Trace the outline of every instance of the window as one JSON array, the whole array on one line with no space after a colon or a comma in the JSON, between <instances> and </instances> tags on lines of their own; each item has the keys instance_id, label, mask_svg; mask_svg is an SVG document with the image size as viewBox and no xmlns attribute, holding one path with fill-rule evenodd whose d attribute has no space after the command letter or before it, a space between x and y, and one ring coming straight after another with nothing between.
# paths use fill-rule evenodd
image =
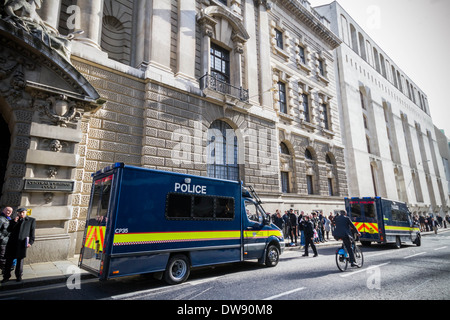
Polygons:
<instances>
[{"instance_id":1,"label":"window","mask_svg":"<svg viewBox=\"0 0 450 320\"><path fill-rule=\"evenodd\" d=\"M211 53L210 57L211 61L211 75L217 79L226 83L230 83L230 52L211 42Z\"/></svg>"},{"instance_id":2,"label":"window","mask_svg":"<svg viewBox=\"0 0 450 320\"><path fill-rule=\"evenodd\" d=\"M289 172L281 172L281 179L282 193L290 193L289 180Z\"/></svg>"},{"instance_id":3,"label":"window","mask_svg":"<svg viewBox=\"0 0 450 320\"><path fill-rule=\"evenodd\" d=\"M285 83L281 82L278 82L279 100L279 109L281 113L287 114L287 108L286 91L286 87Z\"/></svg>"},{"instance_id":4,"label":"window","mask_svg":"<svg viewBox=\"0 0 450 320\"><path fill-rule=\"evenodd\" d=\"M263 214L259 209L259 208L254 205L255 204L249 201L245 201L245 208L247 216L250 221L259 222L259 223L263 221Z\"/></svg>"},{"instance_id":5,"label":"window","mask_svg":"<svg viewBox=\"0 0 450 320\"><path fill-rule=\"evenodd\" d=\"M275 30L275 36L276 44L278 48L283 49L284 46L283 41L283 34L280 30L276 29Z\"/></svg>"},{"instance_id":6,"label":"window","mask_svg":"<svg viewBox=\"0 0 450 320\"><path fill-rule=\"evenodd\" d=\"M207 153L208 157L207 162L207 172L209 177L230 180L239 181L238 147L238 141L234 130L225 122L218 120L212 123L208 132Z\"/></svg>"},{"instance_id":7,"label":"window","mask_svg":"<svg viewBox=\"0 0 450 320\"><path fill-rule=\"evenodd\" d=\"M311 153L309 149L306 149L305 152L305 158L308 160L313 160L312 154Z\"/></svg>"},{"instance_id":8,"label":"window","mask_svg":"<svg viewBox=\"0 0 450 320\"><path fill-rule=\"evenodd\" d=\"M393 209L391 210L392 214L392 219L393 221L402 222L407 222L408 220L408 214L407 212L395 209Z\"/></svg>"},{"instance_id":9,"label":"window","mask_svg":"<svg viewBox=\"0 0 450 320\"><path fill-rule=\"evenodd\" d=\"M313 181L313 176L309 175L306 176L307 185L307 189L308 195L310 195L314 194Z\"/></svg>"},{"instance_id":10,"label":"window","mask_svg":"<svg viewBox=\"0 0 450 320\"><path fill-rule=\"evenodd\" d=\"M280 153L286 155L290 155L289 149L288 148L285 143L282 142L280 145Z\"/></svg>"},{"instance_id":11,"label":"window","mask_svg":"<svg viewBox=\"0 0 450 320\"><path fill-rule=\"evenodd\" d=\"M227 5L227 0L216 0L219 2L225 5L226 7Z\"/></svg>"},{"instance_id":12,"label":"window","mask_svg":"<svg viewBox=\"0 0 450 320\"><path fill-rule=\"evenodd\" d=\"M235 214L234 198L186 194L174 193L168 193L166 201L166 218L170 219L193 220L234 220Z\"/></svg>"},{"instance_id":13,"label":"window","mask_svg":"<svg viewBox=\"0 0 450 320\"><path fill-rule=\"evenodd\" d=\"M350 203L350 209L351 217L354 218L360 218L362 214L361 213L361 205L359 203L351 202Z\"/></svg>"},{"instance_id":14,"label":"window","mask_svg":"<svg viewBox=\"0 0 450 320\"><path fill-rule=\"evenodd\" d=\"M306 61L305 48L301 46L299 46L299 53L300 61L302 64L306 64Z\"/></svg>"},{"instance_id":15,"label":"window","mask_svg":"<svg viewBox=\"0 0 450 320\"><path fill-rule=\"evenodd\" d=\"M364 95L361 91L359 92L360 94L361 107L364 109L366 109L365 98L364 99Z\"/></svg>"},{"instance_id":16,"label":"window","mask_svg":"<svg viewBox=\"0 0 450 320\"><path fill-rule=\"evenodd\" d=\"M331 178L328 178L328 192L329 196L333 196L333 182Z\"/></svg>"},{"instance_id":17,"label":"window","mask_svg":"<svg viewBox=\"0 0 450 320\"><path fill-rule=\"evenodd\" d=\"M372 219L376 220L376 214L375 207L374 203L367 203L369 204L364 204L364 210L365 218L368 219Z\"/></svg>"},{"instance_id":18,"label":"window","mask_svg":"<svg viewBox=\"0 0 450 320\"><path fill-rule=\"evenodd\" d=\"M328 108L326 104L322 104L322 111L323 115L324 127L326 130L329 130L329 123Z\"/></svg>"},{"instance_id":19,"label":"window","mask_svg":"<svg viewBox=\"0 0 450 320\"><path fill-rule=\"evenodd\" d=\"M302 94L302 100L303 98L302 107L304 114L304 118L306 122L310 122L309 102L309 98L307 94Z\"/></svg>"},{"instance_id":20,"label":"window","mask_svg":"<svg viewBox=\"0 0 450 320\"><path fill-rule=\"evenodd\" d=\"M318 60L318 64L319 74L323 77L325 77L325 73L324 64L323 60Z\"/></svg>"}]
</instances>

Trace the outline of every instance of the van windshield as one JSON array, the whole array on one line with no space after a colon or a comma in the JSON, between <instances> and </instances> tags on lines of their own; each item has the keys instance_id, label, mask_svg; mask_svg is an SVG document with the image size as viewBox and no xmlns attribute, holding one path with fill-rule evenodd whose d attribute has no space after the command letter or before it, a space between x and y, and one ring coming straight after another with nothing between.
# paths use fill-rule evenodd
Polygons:
<instances>
[{"instance_id":1,"label":"van windshield","mask_svg":"<svg viewBox=\"0 0 450 320\"><path fill-rule=\"evenodd\" d=\"M91 195L86 226L83 255L81 263L85 266L97 272L100 271L100 266L104 249L104 243L107 220L108 220L108 211L113 179L113 175L94 181L94 188Z\"/></svg>"}]
</instances>

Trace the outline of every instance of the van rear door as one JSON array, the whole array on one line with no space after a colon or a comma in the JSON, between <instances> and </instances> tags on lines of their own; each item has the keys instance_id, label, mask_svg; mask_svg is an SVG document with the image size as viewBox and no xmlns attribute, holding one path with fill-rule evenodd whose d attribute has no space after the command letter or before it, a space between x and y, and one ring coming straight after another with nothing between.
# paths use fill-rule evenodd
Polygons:
<instances>
[{"instance_id":1,"label":"van rear door","mask_svg":"<svg viewBox=\"0 0 450 320\"><path fill-rule=\"evenodd\" d=\"M110 218L110 205L112 201L111 196L115 178L114 174L105 175L94 177L93 188L91 192L91 196L89 205L82 250L81 251L79 266L81 268L99 276L101 275L102 267L104 261L105 249L105 238L107 235L107 225Z\"/></svg>"},{"instance_id":2,"label":"van rear door","mask_svg":"<svg viewBox=\"0 0 450 320\"><path fill-rule=\"evenodd\" d=\"M378 219L377 208L377 204L375 199L350 199L348 209L352 221L358 230L361 234L361 241L380 241L380 228Z\"/></svg>"}]
</instances>

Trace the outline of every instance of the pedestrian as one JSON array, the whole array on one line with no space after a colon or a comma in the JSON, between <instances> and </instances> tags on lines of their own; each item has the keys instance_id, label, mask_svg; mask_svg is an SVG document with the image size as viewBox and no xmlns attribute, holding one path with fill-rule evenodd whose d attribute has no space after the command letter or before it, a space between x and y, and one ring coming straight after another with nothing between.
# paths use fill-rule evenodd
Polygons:
<instances>
[{"instance_id":1,"label":"pedestrian","mask_svg":"<svg viewBox=\"0 0 450 320\"><path fill-rule=\"evenodd\" d=\"M288 215L289 219L289 233L291 240L291 246L297 245L297 221L297 217L292 208L290 211ZM294 244L294 240L295 238L295 242Z\"/></svg>"},{"instance_id":2,"label":"pedestrian","mask_svg":"<svg viewBox=\"0 0 450 320\"><path fill-rule=\"evenodd\" d=\"M10 232L7 230L9 226L11 219L11 215L13 211L14 210L10 207L5 207L0 214L0 270L3 271L5 266L6 258L5 259L6 246L8 242Z\"/></svg>"},{"instance_id":3,"label":"pedestrian","mask_svg":"<svg viewBox=\"0 0 450 320\"><path fill-rule=\"evenodd\" d=\"M425 222L425 218L422 214L419 216L420 230L421 232L425 232L426 231Z\"/></svg>"},{"instance_id":4,"label":"pedestrian","mask_svg":"<svg viewBox=\"0 0 450 320\"><path fill-rule=\"evenodd\" d=\"M314 228L313 224L310 220L308 214L303 217L304 222L303 229L304 227L305 239L305 253L301 256L308 256L309 254L308 249L310 244L314 253L314 257L317 257L318 255L316 247L314 243Z\"/></svg>"},{"instance_id":5,"label":"pedestrian","mask_svg":"<svg viewBox=\"0 0 450 320\"><path fill-rule=\"evenodd\" d=\"M287 211L286 210L283 216L282 216L284 223L284 227L283 231L284 237L286 240L289 236L289 219Z\"/></svg>"},{"instance_id":6,"label":"pedestrian","mask_svg":"<svg viewBox=\"0 0 450 320\"><path fill-rule=\"evenodd\" d=\"M329 233L331 230L331 221L329 217L325 216L324 217L324 228L326 235L326 241L327 241L331 240L329 238Z\"/></svg>"},{"instance_id":7,"label":"pedestrian","mask_svg":"<svg viewBox=\"0 0 450 320\"><path fill-rule=\"evenodd\" d=\"M36 221L34 218L27 216L27 209L23 208L17 209L17 215L10 223L8 230L10 234L6 249L6 260L2 283L7 282L11 276L11 269L14 259L17 259L17 263L15 269L16 281L20 282L22 279L24 258L26 257L27 249L32 246L35 240L35 235Z\"/></svg>"},{"instance_id":8,"label":"pedestrian","mask_svg":"<svg viewBox=\"0 0 450 320\"><path fill-rule=\"evenodd\" d=\"M300 246L303 247L305 246L304 226L303 219L303 218L305 215L304 211L301 211L301 212L298 219L298 226L300 233Z\"/></svg>"},{"instance_id":9,"label":"pedestrian","mask_svg":"<svg viewBox=\"0 0 450 320\"><path fill-rule=\"evenodd\" d=\"M278 209L277 209L273 219L273 223L281 230L285 229L284 228L284 222Z\"/></svg>"}]
</instances>

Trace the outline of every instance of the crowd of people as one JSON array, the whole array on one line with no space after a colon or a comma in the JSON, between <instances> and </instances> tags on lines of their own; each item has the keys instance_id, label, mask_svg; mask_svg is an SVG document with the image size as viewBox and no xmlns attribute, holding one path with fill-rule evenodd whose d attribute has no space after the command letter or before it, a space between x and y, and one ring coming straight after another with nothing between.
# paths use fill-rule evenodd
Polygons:
<instances>
[{"instance_id":1,"label":"crowd of people","mask_svg":"<svg viewBox=\"0 0 450 320\"><path fill-rule=\"evenodd\" d=\"M285 211L283 215L278 209L272 216L272 222L283 231L284 239L290 239L289 246L305 246L305 229L308 223L312 223L313 229L313 238L314 243L326 242L330 240L330 235L332 231L333 222L335 215L331 213L327 216L320 211L316 212L306 213L302 210L300 213L296 212L292 209Z\"/></svg>"},{"instance_id":2,"label":"crowd of people","mask_svg":"<svg viewBox=\"0 0 450 320\"><path fill-rule=\"evenodd\" d=\"M443 218L439 215L434 215L427 214L427 215L423 216L425 215L414 216L414 222L418 225L420 226L420 231L423 232L433 231L437 234L437 230L441 228L447 228L447 224L450 224L450 216L448 215L447 214L445 218Z\"/></svg>"}]
</instances>

